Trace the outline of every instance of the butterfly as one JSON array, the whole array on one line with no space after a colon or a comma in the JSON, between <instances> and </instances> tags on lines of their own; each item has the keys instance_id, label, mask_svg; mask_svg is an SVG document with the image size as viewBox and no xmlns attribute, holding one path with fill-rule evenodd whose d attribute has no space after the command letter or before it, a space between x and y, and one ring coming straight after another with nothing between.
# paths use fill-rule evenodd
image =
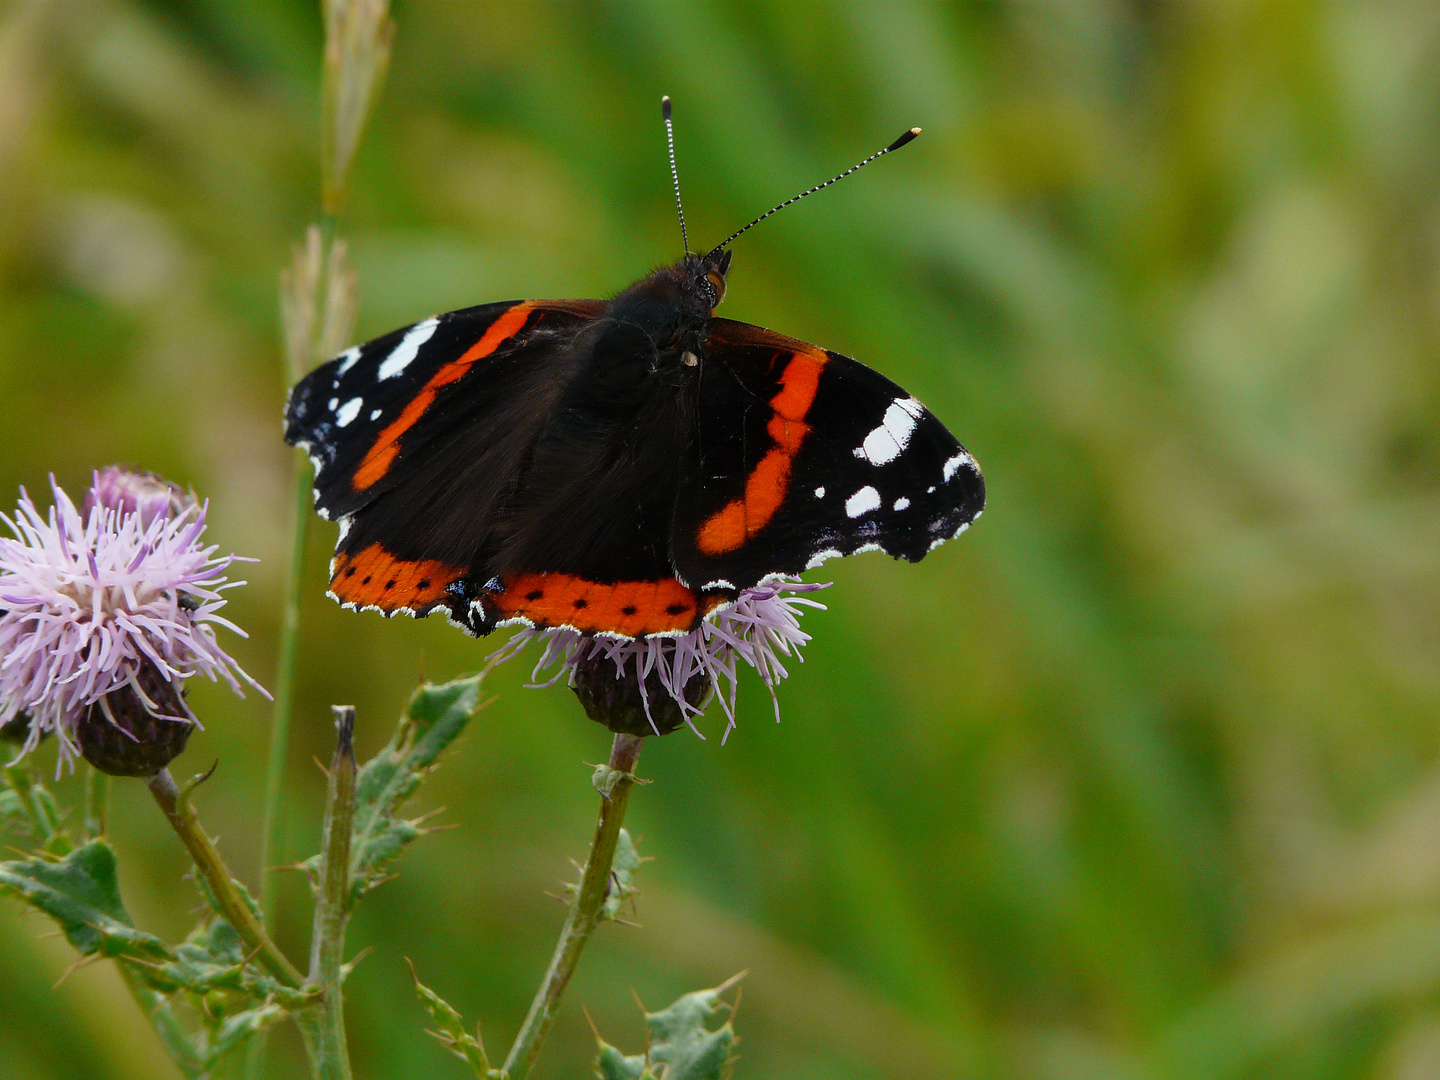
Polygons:
<instances>
[{"instance_id":1,"label":"butterfly","mask_svg":"<svg viewBox=\"0 0 1440 1080\"><path fill-rule=\"evenodd\" d=\"M714 313L724 297L734 238L775 211L840 179L919 134L914 128L878 153L763 215L706 254L690 253L681 209L686 254L607 300L526 300L486 304L428 318L346 351L298 382L287 401L285 441L306 449L313 463L315 508L340 526L328 593L347 608L422 616L439 611L476 637L512 623L628 638L686 634L768 577L799 574L833 557L878 550L913 562L965 530L984 508L985 488L979 465L938 419L895 383L847 356ZM675 172L668 97L663 107Z\"/></svg>"}]
</instances>

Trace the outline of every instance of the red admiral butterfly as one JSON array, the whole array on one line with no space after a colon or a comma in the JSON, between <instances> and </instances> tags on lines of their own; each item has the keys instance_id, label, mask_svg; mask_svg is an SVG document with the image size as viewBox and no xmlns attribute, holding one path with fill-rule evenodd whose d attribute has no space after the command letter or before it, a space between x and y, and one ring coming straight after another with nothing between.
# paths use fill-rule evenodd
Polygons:
<instances>
[{"instance_id":1,"label":"red admiral butterfly","mask_svg":"<svg viewBox=\"0 0 1440 1080\"><path fill-rule=\"evenodd\" d=\"M287 402L286 441L306 448L314 464L317 512L341 524L328 593L346 607L420 616L444 608L456 624L478 636L511 622L628 637L684 633L766 577L808 570L833 557L878 549L913 562L966 529L984 507L984 482L975 460L935 417L897 385L853 359L752 325L718 318L735 237L777 210L834 182L915 137L915 128L857 166L769 211L704 255L687 253L677 264L654 271L610 300L520 301L477 306L430 318L347 351L300 381Z\"/></svg>"}]
</instances>

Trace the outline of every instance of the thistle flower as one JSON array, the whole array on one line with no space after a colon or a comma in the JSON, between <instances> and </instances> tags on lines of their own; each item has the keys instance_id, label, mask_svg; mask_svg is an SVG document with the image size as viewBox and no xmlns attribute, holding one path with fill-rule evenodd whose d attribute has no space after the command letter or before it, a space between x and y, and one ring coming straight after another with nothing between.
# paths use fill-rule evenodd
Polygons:
<instances>
[{"instance_id":1,"label":"thistle flower","mask_svg":"<svg viewBox=\"0 0 1440 1080\"><path fill-rule=\"evenodd\" d=\"M148 529L157 516L177 517L196 503L194 496L153 473L128 470L118 466L108 466L95 473L92 485L81 502L80 515L82 520L87 520L95 506L111 509L123 515L139 513L141 526Z\"/></svg>"},{"instance_id":2,"label":"thistle flower","mask_svg":"<svg viewBox=\"0 0 1440 1080\"><path fill-rule=\"evenodd\" d=\"M15 538L0 538L0 727L28 713L31 723L21 753L32 751L46 733L56 733L61 751L57 770L80 752L98 768L119 775L151 775L179 753L195 720L183 698L183 681L197 674L224 680L242 697L241 679L265 693L216 642L216 625L246 635L217 612L226 604L220 593L244 582L228 582L223 574L237 556L216 557L217 547L201 545L208 510L159 478L108 469L97 475L80 512L52 478L54 505L43 517L22 487L16 516L0 516Z\"/></svg>"},{"instance_id":3,"label":"thistle flower","mask_svg":"<svg viewBox=\"0 0 1440 1080\"><path fill-rule=\"evenodd\" d=\"M787 659L803 660L799 650L811 637L798 626L802 608L826 606L803 595L828 587L828 583L806 583L792 577L776 576L742 592L734 604L712 616L687 635L628 638L583 634L567 629L523 629L489 659L497 663L514 657L533 641L544 647L532 673L532 687L552 686L564 679L575 691L589 716L613 730L636 735L667 734L685 723L702 738L692 721L716 698L727 718L722 744L734 728L740 662L754 668L770 692L778 722L780 709L774 689L788 676ZM542 682L542 673L552 667L556 670Z\"/></svg>"}]
</instances>

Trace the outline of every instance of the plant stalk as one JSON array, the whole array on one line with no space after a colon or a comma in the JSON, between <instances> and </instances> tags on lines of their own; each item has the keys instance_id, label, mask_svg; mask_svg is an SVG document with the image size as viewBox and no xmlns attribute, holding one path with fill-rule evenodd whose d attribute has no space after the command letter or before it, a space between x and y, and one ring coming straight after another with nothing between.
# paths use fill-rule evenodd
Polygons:
<instances>
[{"instance_id":1,"label":"plant stalk","mask_svg":"<svg viewBox=\"0 0 1440 1080\"><path fill-rule=\"evenodd\" d=\"M117 968L127 989L156 1032L166 1050L188 1080L203 1080L206 1071L194 1042L178 1021L164 996L142 983L123 961L117 961Z\"/></svg>"},{"instance_id":2,"label":"plant stalk","mask_svg":"<svg viewBox=\"0 0 1440 1080\"><path fill-rule=\"evenodd\" d=\"M316 1077L320 1080L349 1080L351 1074L343 1015L343 955L351 903L351 847L356 795L356 768L353 743L354 707L335 707L337 742L329 772L320 869L313 925L309 980L323 989L323 997L317 1008L297 1017Z\"/></svg>"},{"instance_id":3,"label":"plant stalk","mask_svg":"<svg viewBox=\"0 0 1440 1080\"><path fill-rule=\"evenodd\" d=\"M522 1080L529 1075L583 950L598 921L599 913L608 892L616 847L634 778L634 770L643 741L641 737L616 733L608 763L614 781L607 797L602 790L602 801L592 843L578 891L568 911L550 966L502 1068L509 1080Z\"/></svg>"},{"instance_id":4,"label":"plant stalk","mask_svg":"<svg viewBox=\"0 0 1440 1080\"><path fill-rule=\"evenodd\" d=\"M108 775L90 766L86 773L84 806L85 810L84 835L91 838L104 835L107 820L110 788Z\"/></svg>"},{"instance_id":5,"label":"plant stalk","mask_svg":"<svg viewBox=\"0 0 1440 1080\"><path fill-rule=\"evenodd\" d=\"M270 736L260 858L260 906L267 920L274 922L277 887L276 875L272 873L272 862L283 858L285 831L283 806L285 774L289 748L298 647L304 555L307 544L311 512L310 475L298 458L295 466L292 545L280 625L274 703Z\"/></svg>"},{"instance_id":6,"label":"plant stalk","mask_svg":"<svg viewBox=\"0 0 1440 1080\"><path fill-rule=\"evenodd\" d=\"M255 954L258 961L271 975L292 988L299 989L305 985L305 978L283 954L269 937L258 917L236 888L231 874L214 845L199 823L193 807L178 789L168 769L162 769L147 783L152 795L186 848L217 902L221 913Z\"/></svg>"}]
</instances>

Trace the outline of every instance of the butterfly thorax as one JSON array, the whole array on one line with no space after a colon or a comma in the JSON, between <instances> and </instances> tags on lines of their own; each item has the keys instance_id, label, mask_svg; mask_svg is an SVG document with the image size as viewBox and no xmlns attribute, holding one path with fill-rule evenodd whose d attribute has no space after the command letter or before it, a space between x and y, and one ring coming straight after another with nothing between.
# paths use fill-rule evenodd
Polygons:
<instances>
[{"instance_id":1,"label":"butterfly thorax","mask_svg":"<svg viewBox=\"0 0 1440 1080\"><path fill-rule=\"evenodd\" d=\"M675 264L658 269L622 292L611 303L608 315L617 324L644 335L659 366L683 363L687 351L693 357L702 356L712 315L724 292L725 273L729 264L729 252L716 257L687 255Z\"/></svg>"}]
</instances>

